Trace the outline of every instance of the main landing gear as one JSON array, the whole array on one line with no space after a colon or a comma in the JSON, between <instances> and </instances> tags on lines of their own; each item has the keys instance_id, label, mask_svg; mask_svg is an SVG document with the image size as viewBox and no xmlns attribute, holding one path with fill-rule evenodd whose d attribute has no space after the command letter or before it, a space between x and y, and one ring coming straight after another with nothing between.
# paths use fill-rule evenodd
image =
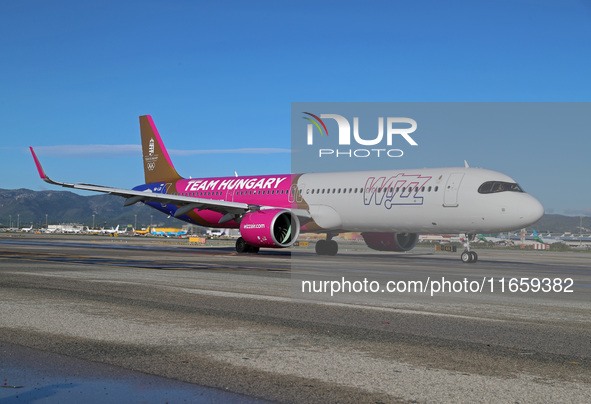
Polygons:
<instances>
[{"instance_id":1,"label":"main landing gear","mask_svg":"<svg viewBox=\"0 0 591 404\"><path fill-rule=\"evenodd\" d=\"M461 256L461 261L464 263L473 263L477 262L478 258L478 256L476 252L470 250L470 241L474 241L475 235L471 234L473 235L466 235L466 242L464 243L465 249L462 253Z\"/></svg>"},{"instance_id":2,"label":"main landing gear","mask_svg":"<svg viewBox=\"0 0 591 404\"><path fill-rule=\"evenodd\" d=\"M322 255L333 256L337 254L338 250L338 245L336 241L332 240L332 237L335 235L329 233L326 240L320 240L316 243L315 248L317 254Z\"/></svg>"},{"instance_id":3,"label":"main landing gear","mask_svg":"<svg viewBox=\"0 0 591 404\"><path fill-rule=\"evenodd\" d=\"M259 252L260 248L258 247L252 246L246 243L246 241L241 237L237 239L236 244L236 251L239 253L251 253L256 254Z\"/></svg>"}]
</instances>

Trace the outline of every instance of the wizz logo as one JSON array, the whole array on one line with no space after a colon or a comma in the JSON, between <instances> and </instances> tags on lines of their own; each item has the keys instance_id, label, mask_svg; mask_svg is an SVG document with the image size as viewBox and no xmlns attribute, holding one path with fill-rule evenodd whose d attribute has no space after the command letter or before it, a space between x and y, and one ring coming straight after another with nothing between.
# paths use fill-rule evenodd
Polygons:
<instances>
[{"instance_id":1,"label":"wizz logo","mask_svg":"<svg viewBox=\"0 0 591 404\"><path fill-rule=\"evenodd\" d=\"M413 175L408 175L401 173L389 178L381 177L377 179L374 177L369 177L366 182L363 194L365 205L369 205L373 202L377 205L382 205L388 209L395 205L423 205L423 197L417 194L424 191L423 187L433 177L429 176L424 177L419 174Z\"/></svg>"}]
</instances>

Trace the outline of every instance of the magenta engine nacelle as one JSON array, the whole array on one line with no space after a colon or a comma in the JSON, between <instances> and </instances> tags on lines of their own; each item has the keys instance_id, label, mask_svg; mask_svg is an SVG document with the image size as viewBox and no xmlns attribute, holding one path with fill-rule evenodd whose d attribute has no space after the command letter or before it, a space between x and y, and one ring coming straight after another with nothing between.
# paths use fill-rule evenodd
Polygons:
<instances>
[{"instance_id":1,"label":"magenta engine nacelle","mask_svg":"<svg viewBox=\"0 0 591 404\"><path fill-rule=\"evenodd\" d=\"M282 248L288 247L294 243L299 235L300 227L300 223L298 218L288 210L278 209L266 209L248 213L243 217L240 223L240 232L243 238L249 245L259 247Z\"/></svg>"}]
</instances>

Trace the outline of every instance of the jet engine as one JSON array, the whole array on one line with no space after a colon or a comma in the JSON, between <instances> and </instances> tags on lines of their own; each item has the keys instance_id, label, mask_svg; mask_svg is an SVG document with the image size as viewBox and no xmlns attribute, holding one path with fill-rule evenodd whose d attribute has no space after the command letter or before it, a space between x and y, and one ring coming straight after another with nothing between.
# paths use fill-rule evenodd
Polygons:
<instances>
[{"instance_id":1,"label":"jet engine","mask_svg":"<svg viewBox=\"0 0 591 404\"><path fill-rule=\"evenodd\" d=\"M380 251L408 251L414 248L418 241L418 233L393 233L371 232L363 232L362 235L367 246L372 249Z\"/></svg>"},{"instance_id":2,"label":"jet engine","mask_svg":"<svg viewBox=\"0 0 591 404\"><path fill-rule=\"evenodd\" d=\"M281 248L289 247L296 241L300 231L300 223L298 218L288 210L274 209L268 209L248 213L243 217L240 223L240 232L242 237L247 244L254 247Z\"/></svg>"}]
</instances>

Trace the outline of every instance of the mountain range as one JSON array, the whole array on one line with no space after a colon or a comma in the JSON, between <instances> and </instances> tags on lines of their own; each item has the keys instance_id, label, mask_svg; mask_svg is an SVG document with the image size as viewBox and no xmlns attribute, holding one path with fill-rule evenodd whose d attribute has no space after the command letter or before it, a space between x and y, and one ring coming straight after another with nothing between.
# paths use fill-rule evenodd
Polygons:
<instances>
[{"instance_id":1,"label":"mountain range","mask_svg":"<svg viewBox=\"0 0 591 404\"><path fill-rule=\"evenodd\" d=\"M27 189L18 189L12 190L0 189L0 226L9 227L12 221L12 227L16 227L18 222L21 227L40 227L45 225L47 216L47 224L76 223L92 227L94 216L94 223L96 227L109 227L118 225L129 226L136 226L136 214L137 216L137 228L146 227L152 223L155 226L180 226L185 223L173 218L168 217L140 203L129 207L123 207L123 198L102 194L98 195L84 196L68 191L35 191ZM568 216L556 214L546 214L540 221L533 226L538 232L553 232L562 233L567 232L580 233L579 226L582 220L582 228L591 229L591 216Z\"/></svg>"},{"instance_id":2,"label":"mountain range","mask_svg":"<svg viewBox=\"0 0 591 404\"><path fill-rule=\"evenodd\" d=\"M109 227L119 225L136 225L136 215L137 215L137 228L145 227L151 224L156 226L171 225L179 226L185 223L175 219L170 218L140 203L127 207L123 207L124 198L104 194L87 196L83 196L69 191L35 191L27 189L18 189L12 190L0 189L0 226L9 227L16 227L18 223L22 227L40 227L45 226L47 217L47 224L76 223L88 226L93 226L93 216L95 227Z\"/></svg>"}]
</instances>

